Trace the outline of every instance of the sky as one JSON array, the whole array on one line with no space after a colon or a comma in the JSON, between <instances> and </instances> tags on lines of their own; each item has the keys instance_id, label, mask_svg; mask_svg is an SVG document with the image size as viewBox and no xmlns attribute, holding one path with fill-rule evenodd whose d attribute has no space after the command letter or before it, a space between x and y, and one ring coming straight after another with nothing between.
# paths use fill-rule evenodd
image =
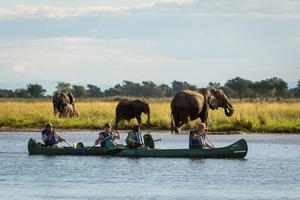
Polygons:
<instances>
[{"instance_id":1,"label":"sky","mask_svg":"<svg viewBox=\"0 0 300 200\"><path fill-rule=\"evenodd\" d=\"M75 84L94 84L103 88L111 87L125 80L140 82L144 80L151 80L158 84L163 83L170 84L173 80L186 81L203 88L210 81L223 83L237 76L254 81L275 77L279 77L288 82L291 88L300 78L300 1L294 0L200 0L131 0L102 0L54 0L48 1L38 0L1 0L0 7L0 88L15 89L25 87L29 83L40 83L49 91L54 90L57 81L63 81Z\"/></svg>"}]
</instances>

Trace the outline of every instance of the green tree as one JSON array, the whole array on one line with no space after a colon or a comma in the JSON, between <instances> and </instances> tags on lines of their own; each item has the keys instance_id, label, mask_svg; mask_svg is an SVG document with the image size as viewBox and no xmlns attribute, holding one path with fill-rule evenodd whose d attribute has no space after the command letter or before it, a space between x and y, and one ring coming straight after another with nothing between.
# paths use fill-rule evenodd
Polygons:
<instances>
[{"instance_id":1,"label":"green tree","mask_svg":"<svg viewBox=\"0 0 300 200\"><path fill-rule=\"evenodd\" d=\"M87 90L89 98L90 97L94 97L92 98L96 97L100 97L104 95L103 94L101 91L101 88L94 85L88 84L87 86L88 90Z\"/></svg>"},{"instance_id":2,"label":"green tree","mask_svg":"<svg viewBox=\"0 0 300 200\"><path fill-rule=\"evenodd\" d=\"M17 98L31 98L32 97L30 93L25 89L21 88L23 89L16 89L14 92L14 96Z\"/></svg>"},{"instance_id":3,"label":"green tree","mask_svg":"<svg viewBox=\"0 0 300 200\"><path fill-rule=\"evenodd\" d=\"M141 89L143 96L148 97L161 97L164 95L161 92L161 91L158 86L151 81L143 81L142 84Z\"/></svg>"},{"instance_id":4,"label":"green tree","mask_svg":"<svg viewBox=\"0 0 300 200\"><path fill-rule=\"evenodd\" d=\"M180 91L186 89L197 90L197 87L195 85L191 85L185 81L183 82L178 81L174 80L172 83L172 87L174 94L175 94Z\"/></svg>"},{"instance_id":5,"label":"green tree","mask_svg":"<svg viewBox=\"0 0 300 200\"><path fill-rule=\"evenodd\" d=\"M45 96L43 95L47 92L46 91L41 85L37 84L28 84L27 87L27 92L32 96L30 97L37 98L41 98Z\"/></svg>"},{"instance_id":6,"label":"green tree","mask_svg":"<svg viewBox=\"0 0 300 200\"><path fill-rule=\"evenodd\" d=\"M219 82L209 82L208 86L211 87L216 88L220 88L221 87L221 83Z\"/></svg>"},{"instance_id":7,"label":"green tree","mask_svg":"<svg viewBox=\"0 0 300 200\"><path fill-rule=\"evenodd\" d=\"M240 98L240 99L245 98L247 98L251 96L253 92L251 88L252 88L252 81L240 78L241 77L236 77L236 78L229 80L225 83L225 86L229 88L233 91L234 91L234 96Z\"/></svg>"},{"instance_id":8,"label":"green tree","mask_svg":"<svg viewBox=\"0 0 300 200\"><path fill-rule=\"evenodd\" d=\"M0 89L0 98L10 98L14 97L14 92L11 90L4 89Z\"/></svg>"},{"instance_id":9,"label":"green tree","mask_svg":"<svg viewBox=\"0 0 300 200\"><path fill-rule=\"evenodd\" d=\"M72 89L71 91L75 97L87 97L87 91L85 87L81 85L72 85Z\"/></svg>"},{"instance_id":10,"label":"green tree","mask_svg":"<svg viewBox=\"0 0 300 200\"><path fill-rule=\"evenodd\" d=\"M173 92L172 88L165 84L162 84L158 86L161 94L162 94L163 97L171 97L173 96Z\"/></svg>"},{"instance_id":11,"label":"green tree","mask_svg":"<svg viewBox=\"0 0 300 200\"><path fill-rule=\"evenodd\" d=\"M59 83L58 81L56 88L55 86L56 90L56 91L67 92L71 92L72 88L71 90L71 84L66 82L60 81Z\"/></svg>"}]
</instances>

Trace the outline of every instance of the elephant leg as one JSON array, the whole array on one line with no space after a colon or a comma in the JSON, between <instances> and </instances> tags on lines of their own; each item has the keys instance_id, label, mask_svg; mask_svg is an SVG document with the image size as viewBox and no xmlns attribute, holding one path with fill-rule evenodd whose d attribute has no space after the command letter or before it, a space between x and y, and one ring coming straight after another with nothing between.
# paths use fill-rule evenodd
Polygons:
<instances>
[{"instance_id":1,"label":"elephant leg","mask_svg":"<svg viewBox=\"0 0 300 200\"><path fill-rule=\"evenodd\" d=\"M179 117L178 124L178 128L180 132L181 125L182 126L187 123L189 122L189 117L188 113L183 111L184 112L180 112Z\"/></svg>"},{"instance_id":2,"label":"elephant leg","mask_svg":"<svg viewBox=\"0 0 300 200\"><path fill-rule=\"evenodd\" d=\"M57 105L53 104L53 109L55 117L57 113L57 111L56 106Z\"/></svg>"},{"instance_id":3,"label":"elephant leg","mask_svg":"<svg viewBox=\"0 0 300 200\"><path fill-rule=\"evenodd\" d=\"M173 118L175 125L175 133L179 133L180 131L180 121L178 117L179 116L174 115Z\"/></svg>"},{"instance_id":4,"label":"elephant leg","mask_svg":"<svg viewBox=\"0 0 300 200\"><path fill-rule=\"evenodd\" d=\"M136 117L136 118L138 122L139 126L141 123L141 115L137 116Z\"/></svg>"},{"instance_id":5,"label":"elephant leg","mask_svg":"<svg viewBox=\"0 0 300 200\"><path fill-rule=\"evenodd\" d=\"M121 120L117 117L115 120L115 129L118 130L118 125Z\"/></svg>"}]
</instances>

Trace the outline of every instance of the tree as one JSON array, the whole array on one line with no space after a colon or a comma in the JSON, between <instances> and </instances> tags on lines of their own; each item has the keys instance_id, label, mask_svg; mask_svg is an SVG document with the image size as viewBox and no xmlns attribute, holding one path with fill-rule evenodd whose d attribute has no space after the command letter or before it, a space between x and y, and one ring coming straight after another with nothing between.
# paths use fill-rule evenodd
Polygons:
<instances>
[{"instance_id":1,"label":"tree","mask_svg":"<svg viewBox=\"0 0 300 200\"><path fill-rule=\"evenodd\" d=\"M43 95L47 92L46 91L41 85L37 84L28 84L27 87L27 91L30 95L31 97L36 98L41 98L45 96Z\"/></svg>"},{"instance_id":2,"label":"tree","mask_svg":"<svg viewBox=\"0 0 300 200\"><path fill-rule=\"evenodd\" d=\"M241 77L236 77L236 78L229 80L225 83L225 86L228 87L234 91L234 96L240 98L240 99L249 97L251 96L253 92L251 88L252 88L252 81L240 78Z\"/></svg>"},{"instance_id":3,"label":"tree","mask_svg":"<svg viewBox=\"0 0 300 200\"><path fill-rule=\"evenodd\" d=\"M283 80L279 78L275 77L271 79L268 80L271 81L275 89L274 95L277 97L285 97L287 95L288 91L288 87L287 83Z\"/></svg>"},{"instance_id":4,"label":"tree","mask_svg":"<svg viewBox=\"0 0 300 200\"><path fill-rule=\"evenodd\" d=\"M99 97L103 96L103 94L101 91L101 88L98 87L94 85L88 84L87 87L88 88L87 92L89 97L94 97L92 98Z\"/></svg>"},{"instance_id":5,"label":"tree","mask_svg":"<svg viewBox=\"0 0 300 200\"><path fill-rule=\"evenodd\" d=\"M72 88L71 92L72 92L75 97L86 97L87 95L87 91L84 86L80 85L73 85Z\"/></svg>"},{"instance_id":6,"label":"tree","mask_svg":"<svg viewBox=\"0 0 300 200\"><path fill-rule=\"evenodd\" d=\"M23 89L16 89L14 92L15 97L18 98L31 98L32 97L30 93L25 89L21 88Z\"/></svg>"},{"instance_id":7,"label":"tree","mask_svg":"<svg viewBox=\"0 0 300 200\"><path fill-rule=\"evenodd\" d=\"M10 98L14 97L14 92L11 90L4 89L0 89L0 98Z\"/></svg>"},{"instance_id":8,"label":"tree","mask_svg":"<svg viewBox=\"0 0 300 200\"><path fill-rule=\"evenodd\" d=\"M58 82L56 87L55 87L57 91L65 92L69 92L73 89L71 89L71 84L66 82L61 81L59 82Z\"/></svg>"},{"instance_id":9,"label":"tree","mask_svg":"<svg viewBox=\"0 0 300 200\"><path fill-rule=\"evenodd\" d=\"M208 86L211 87L216 88L220 88L221 87L221 83L217 82L209 82Z\"/></svg>"},{"instance_id":10,"label":"tree","mask_svg":"<svg viewBox=\"0 0 300 200\"><path fill-rule=\"evenodd\" d=\"M180 91L186 89L197 90L197 87L195 85L191 85L185 81L183 82L178 81L174 80L172 83L172 87L174 94L175 94Z\"/></svg>"},{"instance_id":11,"label":"tree","mask_svg":"<svg viewBox=\"0 0 300 200\"><path fill-rule=\"evenodd\" d=\"M171 97L173 96L173 92L172 88L165 84L161 84L159 87L160 92L163 97Z\"/></svg>"}]
</instances>

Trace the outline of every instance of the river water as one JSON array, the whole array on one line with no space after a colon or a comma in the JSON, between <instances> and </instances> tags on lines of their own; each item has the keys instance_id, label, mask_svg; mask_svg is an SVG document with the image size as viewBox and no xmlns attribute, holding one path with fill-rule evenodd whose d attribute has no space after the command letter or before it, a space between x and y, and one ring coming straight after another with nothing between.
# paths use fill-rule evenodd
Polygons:
<instances>
[{"instance_id":1,"label":"river water","mask_svg":"<svg viewBox=\"0 0 300 200\"><path fill-rule=\"evenodd\" d=\"M29 156L27 152L27 143L30 138L42 139L40 133L11 133L2 132L0 136L0 199L97 199L199 199L204 200L209 199L220 199L224 200L239 199L285 199L300 199L300 135L289 134L285 135L270 134L264 135L255 134L245 135L214 135L210 136L216 147L226 146L242 138L246 139L249 150L245 159L198 159L144 158L126 158L89 156ZM152 133L154 139L161 138L163 140L156 143L156 148L188 148L188 135L175 135L167 133ZM97 136L97 132L62 132L61 135L71 142L83 141L85 145L91 145ZM120 142L124 142L125 134Z\"/></svg>"}]
</instances>

